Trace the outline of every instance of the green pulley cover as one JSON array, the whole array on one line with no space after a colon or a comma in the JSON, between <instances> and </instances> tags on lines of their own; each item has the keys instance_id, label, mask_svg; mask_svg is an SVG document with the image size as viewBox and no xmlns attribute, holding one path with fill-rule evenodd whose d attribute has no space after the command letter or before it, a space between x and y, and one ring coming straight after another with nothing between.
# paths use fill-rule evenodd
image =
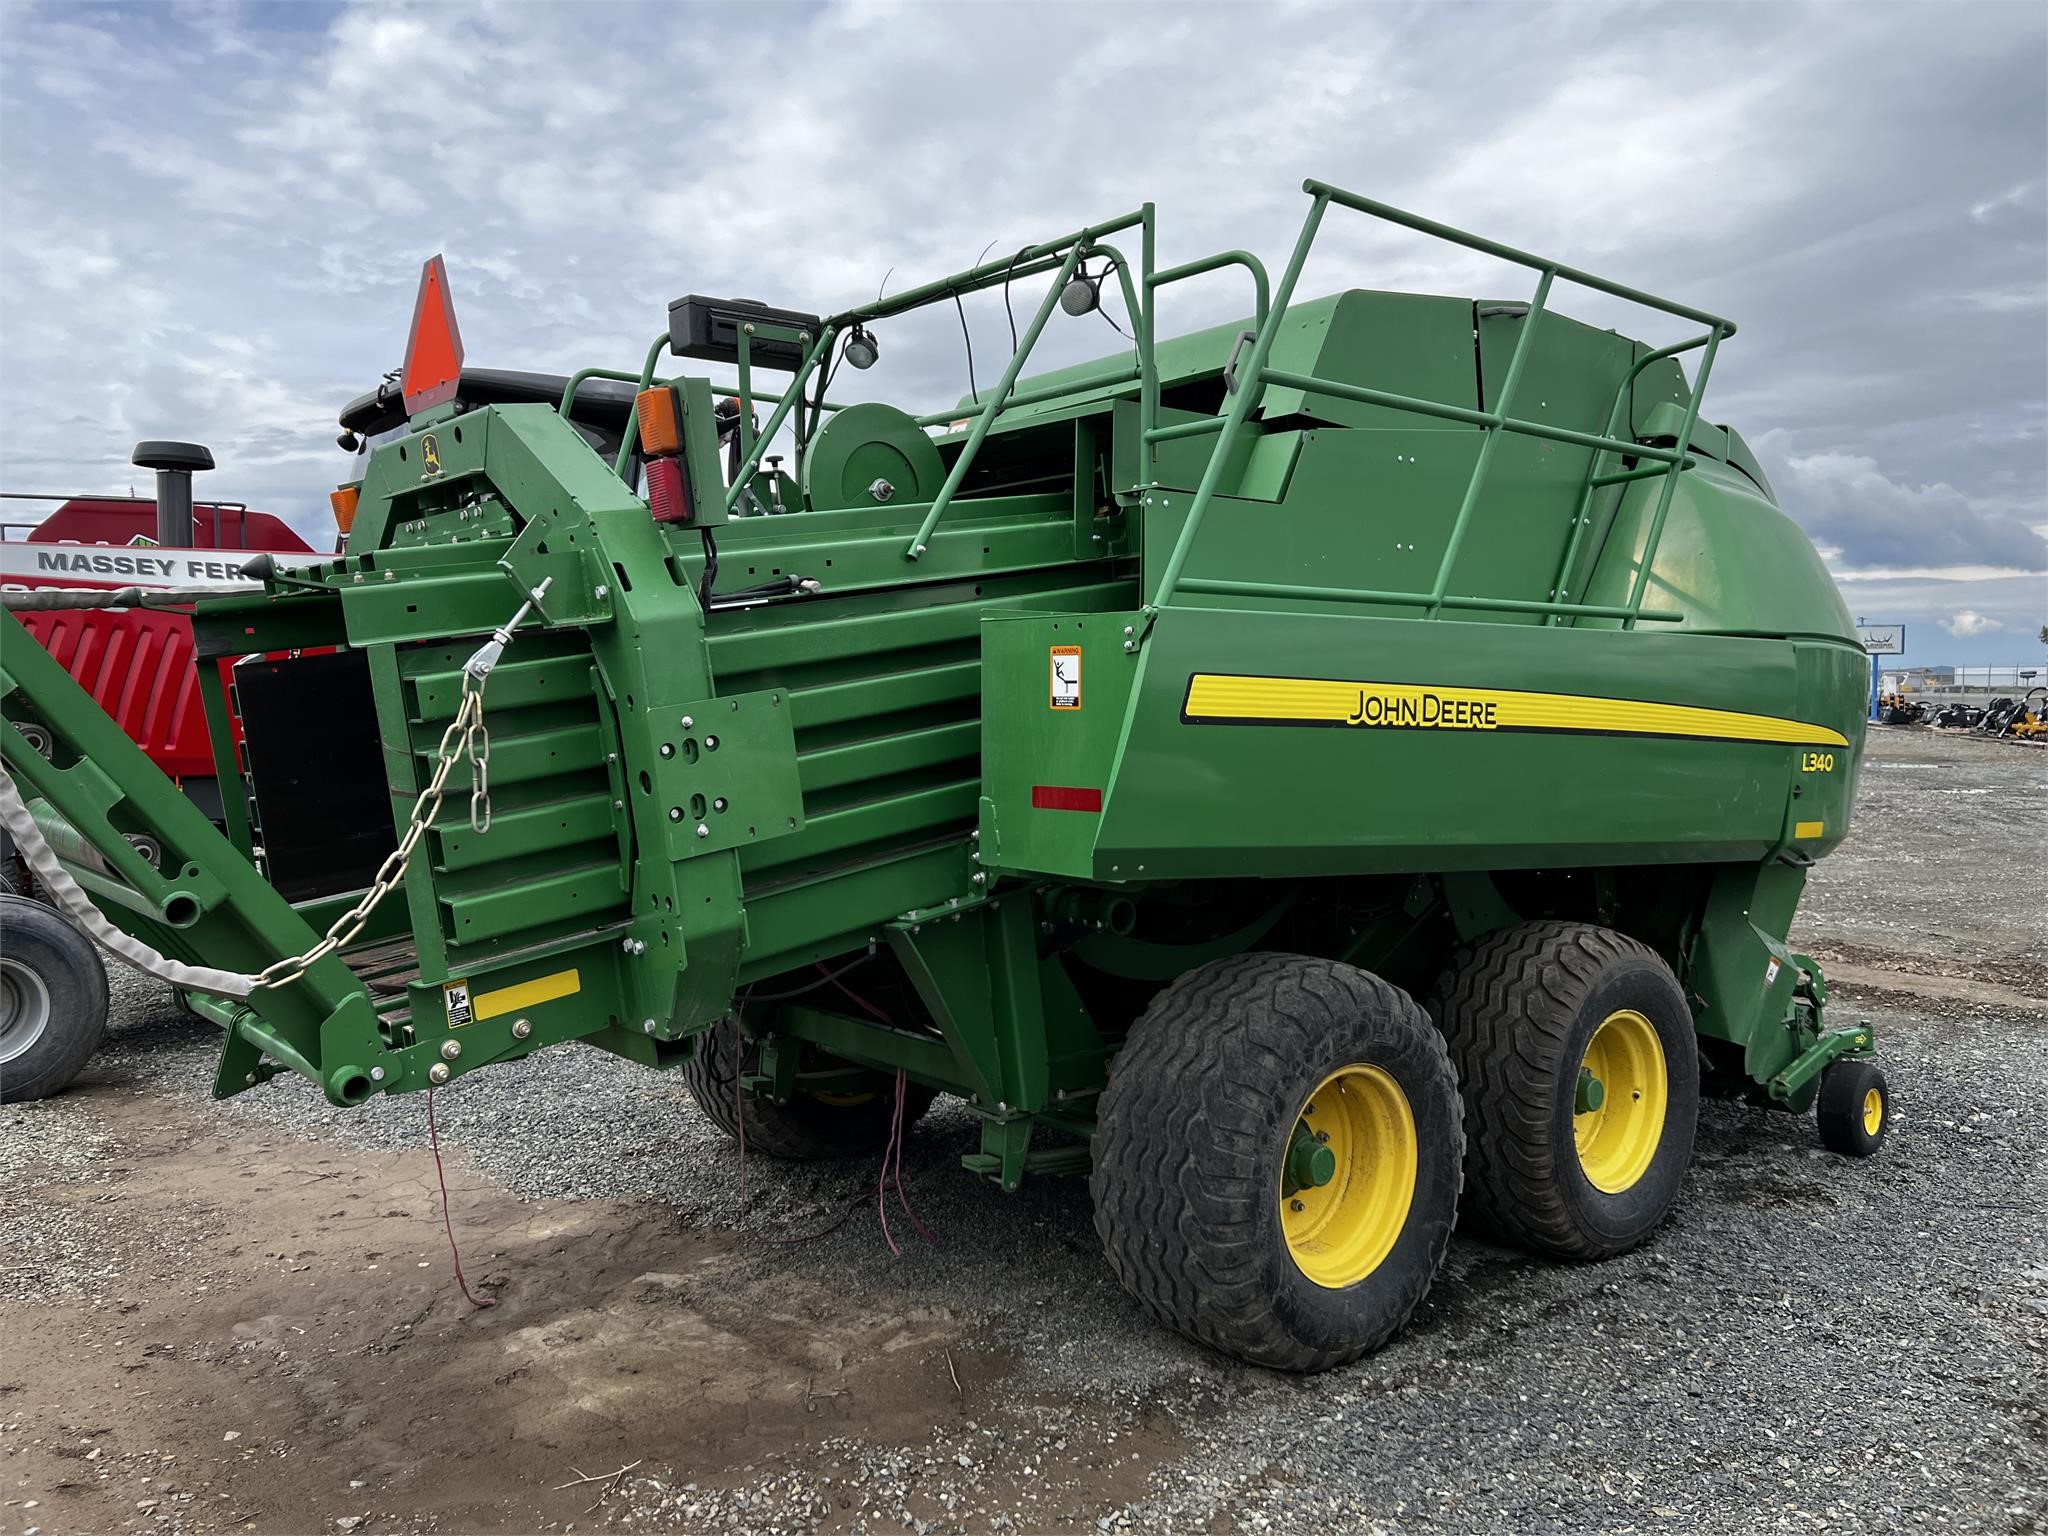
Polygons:
<instances>
[{"instance_id":1,"label":"green pulley cover","mask_svg":"<svg viewBox=\"0 0 2048 1536\"><path fill-rule=\"evenodd\" d=\"M934 441L900 408L877 402L862 402L834 414L818 434L805 458L804 487L809 506L814 510L896 504L916 505L933 501L944 483L945 467Z\"/></svg>"}]
</instances>

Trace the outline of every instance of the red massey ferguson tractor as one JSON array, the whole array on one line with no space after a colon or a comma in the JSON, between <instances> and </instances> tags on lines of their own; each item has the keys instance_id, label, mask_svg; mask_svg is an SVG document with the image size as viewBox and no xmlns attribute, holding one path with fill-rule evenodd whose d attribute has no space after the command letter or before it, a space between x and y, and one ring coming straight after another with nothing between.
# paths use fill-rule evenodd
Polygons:
<instances>
[{"instance_id":1,"label":"red massey ferguson tractor","mask_svg":"<svg viewBox=\"0 0 2048 1536\"><path fill-rule=\"evenodd\" d=\"M209 450L194 444L150 440L137 445L133 462L157 472L157 497L4 495L7 510L54 508L37 521L0 520L0 579L9 590L220 587L238 582L242 564L258 552L311 556L314 548L281 519L234 502L193 502L192 474L214 467ZM22 612L23 624L173 780L217 822L222 814L188 619L182 612L134 607L117 609L77 608ZM22 872L8 848L0 862L0 879L18 891Z\"/></svg>"}]
</instances>

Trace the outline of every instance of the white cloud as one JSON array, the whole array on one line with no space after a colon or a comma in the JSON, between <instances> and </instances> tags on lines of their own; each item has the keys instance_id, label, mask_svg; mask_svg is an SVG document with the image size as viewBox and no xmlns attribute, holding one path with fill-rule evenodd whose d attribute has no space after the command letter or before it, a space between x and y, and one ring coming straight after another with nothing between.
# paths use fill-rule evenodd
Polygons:
<instances>
[{"instance_id":1,"label":"white cloud","mask_svg":"<svg viewBox=\"0 0 2048 1536\"><path fill-rule=\"evenodd\" d=\"M2039 143L2038 20L2022 9L1664 9L1589 3L1476 11L1343 5L1045 8L1029 4L652 8L578 5L10 7L0 37L0 412L0 480L13 490L126 484L129 433L207 440L221 465L209 487L326 530L335 411L399 360L420 260L445 250L472 360L483 366L636 367L672 296L731 291L825 311L962 267L991 240L998 251L1156 200L1161 265L1243 245L1279 272L1306 208L1305 174L1743 318L1709 401L1759 443L1787 504L1873 596L1936 622L1908 588L1916 572L1974 582L1973 608L2024 634L2026 603L1996 572L2042 568L2042 522ZM1301 293L1359 285L1525 294L1532 278L1332 211ZM949 311L891 328L881 369L844 382L922 409L953 399L966 382ZM1171 335L1247 312L1244 280L1232 271L1165 291L1159 333ZM967 306L984 386L1007 348L1000 295ZM1056 364L1117 346L1106 326L1059 324L1035 363ZM1666 339L1642 317L1570 293L1559 307ZM2006 261L1927 260L1929 231ZM1892 343L1902 315L1937 333L1939 353ZM1928 365L1963 358L1972 394ZM2002 70L2024 76L2005 98L1983 83ZM1911 80L1910 105L1870 86Z\"/></svg>"},{"instance_id":2,"label":"white cloud","mask_svg":"<svg viewBox=\"0 0 2048 1536\"><path fill-rule=\"evenodd\" d=\"M1796 452L1790 432L1773 428L1753 440L1786 509L1828 553L1837 570L1925 570L1937 568L2034 571L2048 570L2048 543L2022 519L2022 509L1999 498L1970 494L1944 481L1918 484L1887 474L1872 455L1835 449Z\"/></svg>"},{"instance_id":3,"label":"white cloud","mask_svg":"<svg viewBox=\"0 0 2048 1536\"><path fill-rule=\"evenodd\" d=\"M1792 72L1784 61L1751 55L1743 68L1724 68L1699 57L1685 73L1673 73L1668 55L1646 46L1579 62L1540 102L1459 150L1452 165L1425 186L1424 202L1515 231L1510 241L1547 250L1568 250L1582 258L1607 255L1674 234L1681 222L1687 239L1725 238L1798 191L1800 180L1791 162L1763 150ZM1657 185L1715 188L1713 196L1687 199L1681 221L1669 203L1645 191ZM1706 121L1718 125L1711 134L1699 131Z\"/></svg>"},{"instance_id":4,"label":"white cloud","mask_svg":"<svg viewBox=\"0 0 2048 1536\"><path fill-rule=\"evenodd\" d=\"M1942 627L1957 638L1968 638L2003 629L2003 622L1970 609L1963 609L1942 621Z\"/></svg>"},{"instance_id":5,"label":"white cloud","mask_svg":"<svg viewBox=\"0 0 2048 1536\"><path fill-rule=\"evenodd\" d=\"M1970 209L1970 219L1980 224L1991 223L2012 212L2026 210L2039 203L2043 183L2034 181L2016 185L1997 195L1972 205Z\"/></svg>"},{"instance_id":6,"label":"white cloud","mask_svg":"<svg viewBox=\"0 0 2048 1536\"><path fill-rule=\"evenodd\" d=\"M1925 306L1934 310L1955 309L1998 315L2023 313L2048 307L2048 280L1999 287L1930 292L1923 301Z\"/></svg>"},{"instance_id":7,"label":"white cloud","mask_svg":"<svg viewBox=\"0 0 2048 1536\"><path fill-rule=\"evenodd\" d=\"M1822 552L1828 561L1833 579L1838 583L1916 581L1977 582L2030 577L2040 574L2015 568L1978 565L1936 567L1840 569L1837 564L1839 551L1824 548Z\"/></svg>"}]
</instances>

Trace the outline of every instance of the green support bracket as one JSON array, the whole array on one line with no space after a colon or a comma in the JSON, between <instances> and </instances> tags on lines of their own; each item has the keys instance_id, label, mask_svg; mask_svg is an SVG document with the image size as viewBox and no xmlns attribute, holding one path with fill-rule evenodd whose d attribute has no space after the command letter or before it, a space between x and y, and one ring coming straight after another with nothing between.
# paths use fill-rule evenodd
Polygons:
<instances>
[{"instance_id":1,"label":"green support bracket","mask_svg":"<svg viewBox=\"0 0 2048 1536\"><path fill-rule=\"evenodd\" d=\"M959 1070L953 1048L945 1041L930 1035L802 1005L777 1005L773 1017L773 1031L808 1043L833 1056L886 1073L902 1069L909 1078L937 1087L956 1082Z\"/></svg>"},{"instance_id":2,"label":"green support bracket","mask_svg":"<svg viewBox=\"0 0 2048 1536\"><path fill-rule=\"evenodd\" d=\"M961 1162L964 1169L992 1179L1008 1193L1018 1188L1026 1171L1035 1124L1031 1117L1023 1114L984 1115L981 1124L981 1152L962 1156Z\"/></svg>"},{"instance_id":3,"label":"green support bracket","mask_svg":"<svg viewBox=\"0 0 2048 1536\"><path fill-rule=\"evenodd\" d=\"M1825 1030L1790 1064L1768 1081L1767 1092L1773 1102L1794 1110L1804 1109L1817 1091L1818 1080L1828 1065L1843 1057L1869 1054L1873 1046L1872 1033L1867 1026Z\"/></svg>"}]
</instances>

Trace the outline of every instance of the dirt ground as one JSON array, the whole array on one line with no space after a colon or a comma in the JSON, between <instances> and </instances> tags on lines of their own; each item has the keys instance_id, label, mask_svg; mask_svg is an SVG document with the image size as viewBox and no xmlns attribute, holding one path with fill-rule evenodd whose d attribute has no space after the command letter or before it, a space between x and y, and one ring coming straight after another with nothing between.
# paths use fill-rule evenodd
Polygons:
<instances>
[{"instance_id":1,"label":"dirt ground","mask_svg":"<svg viewBox=\"0 0 2048 1536\"><path fill-rule=\"evenodd\" d=\"M1613 1265L1545 1268L1461 1236L1416 1327L1373 1360L1307 1383L1235 1366L1153 1331L1102 1272L1079 1185L1056 1181L1012 1198L947 1170L972 1132L941 1112L912 1136L911 1190L945 1246L927 1251L899 1219L897 1260L875 1226L871 1174L749 1169L762 1204L739 1230L734 1159L669 1080L606 1076L565 1105L560 1078L442 1100L451 1215L481 1311L456 1286L419 1100L359 1123L301 1099L206 1101L209 1037L151 986L124 980L109 1050L71 1093L0 1113L0 1532L853 1531L1430 1529L2043 1529L2048 1507L2048 1089L2048 907L2038 855L2048 755L1902 732L1876 732L1851 847L1819 869L1798 936L1831 968L1839 1005L1874 1019L1901 1108L1895 1143L1877 1163L1848 1165L1818 1152L1809 1126L1734 1105L1708 1107L1689 1195L1666 1235Z\"/></svg>"}]
</instances>

